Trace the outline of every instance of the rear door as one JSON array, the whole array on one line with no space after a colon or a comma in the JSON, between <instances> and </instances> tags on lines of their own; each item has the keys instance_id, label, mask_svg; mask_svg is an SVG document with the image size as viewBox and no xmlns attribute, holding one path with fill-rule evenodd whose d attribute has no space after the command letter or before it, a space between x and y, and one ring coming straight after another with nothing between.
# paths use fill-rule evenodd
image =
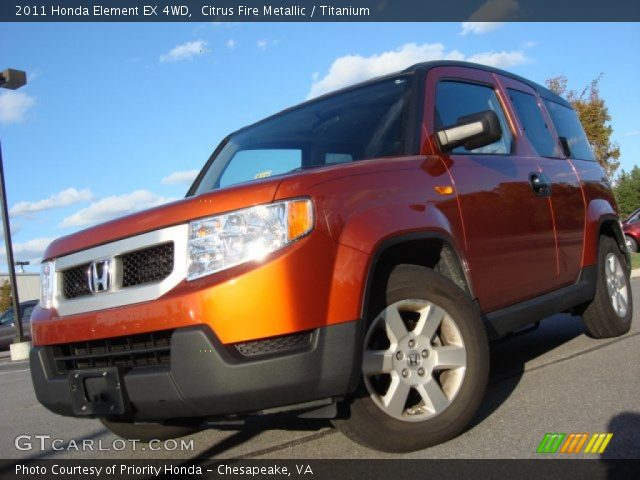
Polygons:
<instances>
[{"instance_id":1,"label":"rear door","mask_svg":"<svg viewBox=\"0 0 640 480\"><path fill-rule=\"evenodd\" d=\"M565 158L555 129L546 109L542 98L529 86L510 78L501 76L500 80L504 87L516 113L519 125L530 148L534 152L535 160L541 171L551 183L551 193L550 197L554 235L557 246L557 253L554 271L555 275L553 285L557 288L575 283L579 274L582 261L585 218L585 206L579 177L571 161Z\"/></svg>"},{"instance_id":2,"label":"rear door","mask_svg":"<svg viewBox=\"0 0 640 480\"><path fill-rule=\"evenodd\" d=\"M462 67L438 67L429 70L426 83L425 118L426 135L423 139L424 153L436 153L442 157L453 179L463 225L465 252L476 295L483 311L489 312L545 293L553 289L556 260L552 215L549 198L535 193L530 182L531 175L541 173L537 160L517 130L512 111L496 76L492 72ZM490 109L499 116L503 137L492 145L469 151L461 147L449 153L441 153L434 133L441 128L455 124L458 118Z\"/></svg>"}]
</instances>

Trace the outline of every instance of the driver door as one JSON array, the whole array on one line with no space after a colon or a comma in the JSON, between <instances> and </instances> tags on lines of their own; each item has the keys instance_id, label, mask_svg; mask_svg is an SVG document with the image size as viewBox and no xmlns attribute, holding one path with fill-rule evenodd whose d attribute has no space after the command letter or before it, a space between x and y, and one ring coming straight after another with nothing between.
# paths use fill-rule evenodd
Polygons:
<instances>
[{"instance_id":1,"label":"driver door","mask_svg":"<svg viewBox=\"0 0 640 480\"><path fill-rule=\"evenodd\" d=\"M432 135L427 139L433 152L439 155L448 166L455 188L460 218L451 221L462 222L465 254L476 295L483 311L490 312L543 294L553 289L556 255L549 198L535 193L531 183L532 175L541 174L541 169L516 131L514 115L496 76L488 71L462 67L438 67L430 70L427 76L425 105L426 129ZM456 123L459 118L491 109L495 111L501 124L502 138L492 144L469 151L459 147L449 152L441 152L434 132Z\"/></svg>"}]
</instances>

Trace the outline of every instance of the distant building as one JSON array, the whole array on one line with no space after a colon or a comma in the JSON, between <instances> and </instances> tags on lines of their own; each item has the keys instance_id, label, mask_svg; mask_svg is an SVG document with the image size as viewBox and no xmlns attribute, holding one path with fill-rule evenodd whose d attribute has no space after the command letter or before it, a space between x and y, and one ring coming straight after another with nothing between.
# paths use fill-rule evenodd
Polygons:
<instances>
[{"instance_id":1,"label":"distant building","mask_svg":"<svg viewBox=\"0 0 640 480\"><path fill-rule=\"evenodd\" d=\"M16 273L18 292L18 297L21 302L29 300L38 300L40 296L40 278L38 273ZM9 282L9 275L6 273L0 273L0 286L6 281Z\"/></svg>"}]
</instances>

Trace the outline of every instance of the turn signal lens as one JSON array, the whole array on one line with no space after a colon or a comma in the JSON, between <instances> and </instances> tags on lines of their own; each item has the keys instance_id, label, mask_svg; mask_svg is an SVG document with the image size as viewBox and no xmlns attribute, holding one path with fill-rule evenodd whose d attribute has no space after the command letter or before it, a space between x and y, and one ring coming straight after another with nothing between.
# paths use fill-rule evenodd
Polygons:
<instances>
[{"instance_id":1,"label":"turn signal lens","mask_svg":"<svg viewBox=\"0 0 640 480\"><path fill-rule=\"evenodd\" d=\"M287 224L288 236L287 235L288 241L294 240L308 233L313 227L313 212L312 205L310 200L296 200L288 203L287 208L287 214L288 220Z\"/></svg>"}]
</instances>

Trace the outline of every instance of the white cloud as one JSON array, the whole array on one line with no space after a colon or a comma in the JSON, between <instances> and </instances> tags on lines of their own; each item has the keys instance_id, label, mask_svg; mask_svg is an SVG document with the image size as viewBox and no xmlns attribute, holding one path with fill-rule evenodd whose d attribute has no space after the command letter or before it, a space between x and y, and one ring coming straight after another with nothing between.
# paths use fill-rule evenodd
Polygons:
<instances>
[{"instance_id":1,"label":"white cloud","mask_svg":"<svg viewBox=\"0 0 640 480\"><path fill-rule=\"evenodd\" d=\"M272 46L274 46L278 44L278 40L262 39L257 41L256 45L258 49L263 50L263 51Z\"/></svg>"},{"instance_id":2,"label":"white cloud","mask_svg":"<svg viewBox=\"0 0 640 480\"><path fill-rule=\"evenodd\" d=\"M11 123L20 122L24 120L28 111L36 104L36 99L22 92L16 91L8 91L0 93L0 123Z\"/></svg>"},{"instance_id":3,"label":"white cloud","mask_svg":"<svg viewBox=\"0 0 640 480\"><path fill-rule=\"evenodd\" d=\"M634 130L636 131L631 131L626 133L625 136L640 136L640 130Z\"/></svg>"},{"instance_id":4,"label":"white cloud","mask_svg":"<svg viewBox=\"0 0 640 480\"><path fill-rule=\"evenodd\" d=\"M474 34L484 34L492 31L498 28L504 24L504 20L513 20L519 7L517 0L488 0L482 5L469 17L468 21L462 23L461 35Z\"/></svg>"},{"instance_id":5,"label":"white cloud","mask_svg":"<svg viewBox=\"0 0 640 480\"><path fill-rule=\"evenodd\" d=\"M191 183L196 177L199 172L196 170L191 170L187 171L176 171L165 177L161 181L162 184L170 184Z\"/></svg>"},{"instance_id":6,"label":"white cloud","mask_svg":"<svg viewBox=\"0 0 640 480\"><path fill-rule=\"evenodd\" d=\"M490 66L502 68L506 68L526 63L531 60L521 51L502 51L500 52L486 52L470 56L466 60L470 62L478 63Z\"/></svg>"},{"instance_id":7,"label":"white cloud","mask_svg":"<svg viewBox=\"0 0 640 480\"><path fill-rule=\"evenodd\" d=\"M466 35L470 33L475 34L482 34L487 33L494 30L503 25L503 22L462 22L462 31L459 33L462 35Z\"/></svg>"},{"instance_id":8,"label":"white cloud","mask_svg":"<svg viewBox=\"0 0 640 480\"><path fill-rule=\"evenodd\" d=\"M13 247L14 261L28 261L32 264L36 264L40 262L46 248L55 238L46 238L37 238L24 242L11 244ZM6 269L6 255L4 246L3 242L0 251L0 262L4 263Z\"/></svg>"},{"instance_id":9,"label":"white cloud","mask_svg":"<svg viewBox=\"0 0 640 480\"><path fill-rule=\"evenodd\" d=\"M236 45L236 41L233 39L228 39L226 43L226 47L229 49L234 49Z\"/></svg>"},{"instance_id":10,"label":"white cloud","mask_svg":"<svg viewBox=\"0 0 640 480\"><path fill-rule=\"evenodd\" d=\"M335 59L324 78L317 74L312 75L313 81L307 98L312 98L330 91L378 76L401 70L417 63L436 60L465 60L497 67L508 67L527 62L530 60L525 54L519 51L485 52L468 56L456 50L447 51L442 43L422 44L408 43L394 50L365 57L358 55L347 55Z\"/></svg>"},{"instance_id":11,"label":"white cloud","mask_svg":"<svg viewBox=\"0 0 640 480\"><path fill-rule=\"evenodd\" d=\"M167 62L173 62L192 58L206 53L207 42L203 40L197 40L195 41L189 42L176 46L167 53L160 56L160 62L164 63Z\"/></svg>"},{"instance_id":12,"label":"white cloud","mask_svg":"<svg viewBox=\"0 0 640 480\"><path fill-rule=\"evenodd\" d=\"M535 47L537 44L537 42L533 41L526 41L522 43L522 47L527 49Z\"/></svg>"},{"instance_id":13,"label":"white cloud","mask_svg":"<svg viewBox=\"0 0 640 480\"><path fill-rule=\"evenodd\" d=\"M91 204L87 207L70 216L64 218L60 225L62 227L70 227L85 226L107 221L119 216L160 205L175 199L170 198L166 198L146 190L138 190L123 195L106 197Z\"/></svg>"},{"instance_id":14,"label":"white cloud","mask_svg":"<svg viewBox=\"0 0 640 480\"><path fill-rule=\"evenodd\" d=\"M35 213L45 210L67 206L91 200L94 197L89 189L78 190L74 188L69 188L52 195L46 199L33 202L20 202L14 205L10 210L10 215L17 216Z\"/></svg>"},{"instance_id":15,"label":"white cloud","mask_svg":"<svg viewBox=\"0 0 640 480\"><path fill-rule=\"evenodd\" d=\"M466 23L494 23L503 20L513 19L519 7L517 0L488 0L471 15ZM485 33L483 32L473 32L476 33Z\"/></svg>"}]
</instances>

